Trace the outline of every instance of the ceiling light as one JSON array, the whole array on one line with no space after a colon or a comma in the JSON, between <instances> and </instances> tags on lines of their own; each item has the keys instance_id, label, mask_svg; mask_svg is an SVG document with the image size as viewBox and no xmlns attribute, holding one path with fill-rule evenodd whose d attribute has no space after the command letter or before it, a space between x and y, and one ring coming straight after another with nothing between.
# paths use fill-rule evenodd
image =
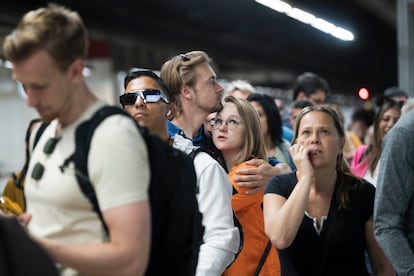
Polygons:
<instances>
[{"instance_id":1,"label":"ceiling light","mask_svg":"<svg viewBox=\"0 0 414 276\"><path fill-rule=\"evenodd\" d=\"M346 41L351 41L355 39L353 33L341 27L337 27L337 26L331 23L308 12L302 10L298 8L293 7L287 3L279 0L255 0L255 1L276 11L282 13L284 13L288 16L294 19L309 25L319 30L329 34L339 39Z\"/></svg>"}]
</instances>

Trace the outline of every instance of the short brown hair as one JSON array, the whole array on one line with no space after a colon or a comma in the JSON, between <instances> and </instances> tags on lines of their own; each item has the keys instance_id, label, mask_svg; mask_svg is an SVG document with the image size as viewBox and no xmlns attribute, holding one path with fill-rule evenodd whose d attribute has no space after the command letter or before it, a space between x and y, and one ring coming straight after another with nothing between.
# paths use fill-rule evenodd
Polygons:
<instances>
[{"instance_id":1,"label":"short brown hair","mask_svg":"<svg viewBox=\"0 0 414 276\"><path fill-rule=\"evenodd\" d=\"M50 55L57 65L62 71L66 70L75 58L86 58L89 46L88 33L80 17L77 13L66 8L55 4L50 4L46 7L27 12L23 17L14 31L6 37L3 43L3 49L5 57L12 62L18 63L28 58L37 51L44 50Z\"/></svg>"}]
</instances>

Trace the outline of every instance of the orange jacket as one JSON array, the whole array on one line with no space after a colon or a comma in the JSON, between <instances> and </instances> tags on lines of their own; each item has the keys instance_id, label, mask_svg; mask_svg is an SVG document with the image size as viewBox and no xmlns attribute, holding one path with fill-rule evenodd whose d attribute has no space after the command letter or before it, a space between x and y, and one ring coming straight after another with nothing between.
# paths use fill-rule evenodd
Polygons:
<instances>
[{"instance_id":1,"label":"orange jacket","mask_svg":"<svg viewBox=\"0 0 414 276\"><path fill-rule=\"evenodd\" d=\"M245 195L246 188L239 188L233 180L236 175L235 171L242 168L252 167L241 163L241 164L234 166L228 174L230 181L235 189L239 193L232 195L232 206L244 230L244 244L242 249L237 258L233 263L223 274L225 276L240 276L244 275L249 276L253 275L262 256L269 240L264 233L264 223L262 205L264 192L262 191L256 193L252 195ZM280 266L276 248L272 246L259 275L266 276L280 276Z\"/></svg>"}]
</instances>

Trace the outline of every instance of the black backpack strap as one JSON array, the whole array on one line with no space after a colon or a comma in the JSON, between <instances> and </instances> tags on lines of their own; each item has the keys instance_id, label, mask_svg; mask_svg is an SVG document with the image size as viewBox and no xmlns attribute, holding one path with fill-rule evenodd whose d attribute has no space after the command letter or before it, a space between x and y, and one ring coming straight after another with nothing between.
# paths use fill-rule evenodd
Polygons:
<instances>
[{"instance_id":1,"label":"black backpack strap","mask_svg":"<svg viewBox=\"0 0 414 276\"><path fill-rule=\"evenodd\" d=\"M272 246L270 240L269 240L265 248L264 252L262 256L254 273L254 276L258 276L266 260Z\"/></svg>"},{"instance_id":2,"label":"black backpack strap","mask_svg":"<svg viewBox=\"0 0 414 276\"><path fill-rule=\"evenodd\" d=\"M14 173L12 175L14 183L18 188L23 189L22 181L26 178L25 177L27 173L28 167L28 162L26 162L21 171L21 173L20 177L16 177L18 176ZM39 127L35 134L32 150L35 148L42 135L47 127L48 127L49 123L42 122Z\"/></svg>"},{"instance_id":3,"label":"black backpack strap","mask_svg":"<svg viewBox=\"0 0 414 276\"><path fill-rule=\"evenodd\" d=\"M40 139L40 138L44 132L44 131L49 125L49 123L43 122L39 127L35 135L35 136L32 149L34 149Z\"/></svg>"},{"instance_id":4,"label":"black backpack strap","mask_svg":"<svg viewBox=\"0 0 414 276\"><path fill-rule=\"evenodd\" d=\"M75 135L75 150L73 154L66 159L60 167L62 173L72 161L74 164L76 177L80 188L84 195L87 197L102 223L106 234L109 236L109 231L99 207L99 205L95 190L89 178L88 167L88 158L91 141L95 130L102 121L111 115L120 114L124 115L132 119L129 115L119 108L114 106L104 106L97 111L90 119L84 122L77 127Z\"/></svg>"}]
</instances>

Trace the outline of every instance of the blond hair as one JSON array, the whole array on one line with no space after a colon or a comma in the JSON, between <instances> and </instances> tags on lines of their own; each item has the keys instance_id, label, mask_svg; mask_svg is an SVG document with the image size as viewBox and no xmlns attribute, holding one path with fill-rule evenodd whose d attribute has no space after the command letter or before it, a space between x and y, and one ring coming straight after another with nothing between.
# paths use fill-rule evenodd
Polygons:
<instances>
[{"instance_id":1,"label":"blond hair","mask_svg":"<svg viewBox=\"0 0 414 276\"><path fill-rule=\"evenodd\" d=\"M179 95L180 95L181 88L185 85L192 87L194 86L197 80L196 77L195 67L203 63L211 64L211 60L209 56L203 51L192 51L187 53L178 55L173 57L162 65L160 76L166 83L171 93L171 101L175 103L178 113L182 112L182 106Z\"/></svg>"},{"instance_id":2,"label":"blond hair","mask_svg":"<svg viewBox=\"0 0 414 276\"><path fill-rule=\"evenodd\" d=\"M14 31L6 37L3 43L3 51L6 58L12 62L17 63L24 61L37 51L44 50L49 54L56 63L60 70L65 71L76 57L86 58L89 45L88 38L88 33L78 13L70 10L64 7L53 4L50 4L46 7L33 10L25 14Z\"/></svg>"}]
</instances>

